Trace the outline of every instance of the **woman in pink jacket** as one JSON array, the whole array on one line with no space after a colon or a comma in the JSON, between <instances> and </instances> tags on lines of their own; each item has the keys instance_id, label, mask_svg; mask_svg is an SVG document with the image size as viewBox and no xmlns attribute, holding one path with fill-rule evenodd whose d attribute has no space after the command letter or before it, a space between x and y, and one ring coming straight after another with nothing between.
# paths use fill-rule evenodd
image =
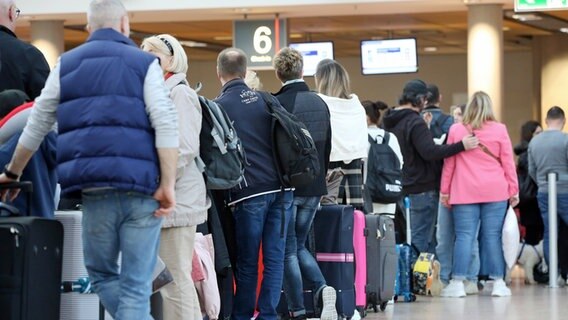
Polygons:
<instances>
[{"instance_id":1,"label":"woman in pink jacket","mask_svg":"<svg viewBox=\"0 0 568 320\"><path fill-rule=\"evenodd\" d=\"M471 258L471 253L474 241L478 241L477 234L479 228L481 263L480 273L495 279L492 296L510 296L511 292L503 280L505 265L501 241L502 228L508 204L515 206L518 202L518 186L511 141L505 126L495 120L490 97L484 92L479 91L473 94L466 108L462 123L453 125L449 131L448 144L453 143L472 133L478 137L480 142L479 147L445 159L442 175L440 197L443 204L452 208L456 238L455 240L452 279L447 287L442 290L442 297L466 297L463 281L466 277Z\"/></svg>"}]
</instances>

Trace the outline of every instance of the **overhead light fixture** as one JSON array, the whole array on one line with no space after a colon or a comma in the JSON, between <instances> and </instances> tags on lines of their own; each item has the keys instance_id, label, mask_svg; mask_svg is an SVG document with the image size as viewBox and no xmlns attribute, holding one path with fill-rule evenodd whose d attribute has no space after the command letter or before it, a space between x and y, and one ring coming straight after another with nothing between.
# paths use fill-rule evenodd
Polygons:
<instances>
[{"instance_id":1,"label":"overhead light fixture","mask_svg":"<svg viewBox=\"0 0 568 320\"><path fill-rule=\"evenodd\" d=\"M187 40L183 40L179 41L181 45L192 48L199 47L207 47L207 44L205 43L195 41Z\"/></svg>"},{"instance_id":2,"label":"overhead light fixture","mask_svg":"<svg viewBox=\"0 0 568 320\"><path fill-rule=\"evenodd\" d=\"M236 8L235 7L234 12L239 13L247 13L251 11L249 8Z\"/></svg>"},{"instance_id":3,"label":"overhead light fixture","mask_svg":"<svg viewBox=\"0 0 568 320\"><path fill-rule=\"evenodd\" d=\"M288 36L292 39L294 39L303 38L303 34L299 33L293 33Z\"/></svg>"},{"instance_id":4,"label":"overhead light fixture","mask_svg":"<svg viewBox=\"0 0 568 320\"><path fill-rule=\"evenodd\" d=\"M424 49L422 49L426 52L435 52L439 49L436 47L431 46L429 47L424 47Z\"/></svg>"},{"instance_id":5,"label":"overhead light fixture","mask_svg":"<svg viewBox=\"0 0 568 320\"><path fill-rule=\"evenodd\" d=\"M562 27L564 28L560 28L559 31L563 33L568 33L568 27Z\"/></svg>"},{"instance_id":6,"label":"overhead light fixture","mask_svg":"<svg viewBox=\"0 0 568 320\"><path fill-rule=\"evenodd\" d=\"M219 41L229 41L233 39L233 37L231 36L217 36L213 37L214 40Z\"/></svg>"},{"instance_id":7,"label":"overhead light fixture","mask_svg":"<svg viewBox=\"0 0 568 320\"><path fill-rule=\"evenodd\" d=\"M502 27L502 31L507 32L505 31L510 31L511 30L510 27L504 26Z\"/></svg>"},{"instance_id":8,"label":"overhead light fixture","mask_svg":"<svg viewBox=\"0 0 568 320\"><path fill-rule=\"evenodd\" d=\"M528 26L553 33L564 32L562 29L568 29L568 20L548 14L544 12L521 13L517 13L512 10L504 10L504 18L509 21L520 24Z\"/></svg>"},{"instance_id":9,"label":"overhead light fixture","mask_svg":"<svg viewBox=\"0 0 568 320\"><path fill-rule=\"evenodd\" d=\"M542 20L542 17L539 15L532 13L516 13L518 14L514 14L510 17L516 20L523 21L523 22L528 21L537 21Z\"/></svg>"}]
</instances>

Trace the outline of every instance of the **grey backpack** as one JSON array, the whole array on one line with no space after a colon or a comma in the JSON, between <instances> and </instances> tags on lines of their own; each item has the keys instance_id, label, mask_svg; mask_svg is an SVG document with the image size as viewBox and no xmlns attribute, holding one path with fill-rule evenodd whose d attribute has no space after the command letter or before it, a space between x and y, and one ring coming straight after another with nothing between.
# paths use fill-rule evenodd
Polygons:
<instances>
[{"instance_id":1,"label":"grey backpack","mask_svg":"<svg viewBox=\"0 0 568 320\"><path fill-rule=\"evenodd\" d=\"M199 100L202 110L202 126L200 134L200 154L201 166L206 178L207 189L224 190L232 188L236 186L243 180L246 160L245 152L235 129L231 121L221 105L200 95Z\"/></svg>"}]
</instances>

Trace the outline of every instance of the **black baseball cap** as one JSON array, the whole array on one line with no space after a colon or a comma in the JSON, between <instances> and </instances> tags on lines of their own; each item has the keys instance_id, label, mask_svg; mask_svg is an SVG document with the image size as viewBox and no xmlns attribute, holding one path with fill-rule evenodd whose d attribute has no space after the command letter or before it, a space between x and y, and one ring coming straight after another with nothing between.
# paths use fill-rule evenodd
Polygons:
<instances>
[{"instance_id":1,"label":"black baseball cap","mask_svg":"<svg viewBox=\"0 0 568 320\"><path fill-rule=\"evenodd\" d=\"M419 79L415 79L406 83L403 90L403 95L409 97L416 97L420 95L427 97L428 93L428 88L425 82Z\"/></svg>"}]
</instances>

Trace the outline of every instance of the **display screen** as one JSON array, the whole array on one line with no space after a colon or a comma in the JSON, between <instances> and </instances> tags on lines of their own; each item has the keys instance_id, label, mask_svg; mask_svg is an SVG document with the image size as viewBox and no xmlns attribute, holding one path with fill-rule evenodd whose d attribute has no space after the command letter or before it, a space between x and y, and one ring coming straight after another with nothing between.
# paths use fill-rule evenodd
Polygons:
<instances>
[{"instance_id":1,"label":"display screen","mask_svg":"<svg viewBox=\"0 0 568 320\"><path fill-rule=\"evenodd\" d=\"M418 72L417 47L415 38L407 38L405 39L368 40L361 41L361 59L362 71L363 75L378 74L405 73Z\"/></svg>"},{"instance_id":2,"label":"display screen","mask_svg":"<svg viewBox=\"0 0 568 320\"><path fill-rule=\"evenodd\" d=\"M334 59L333 42L311 42L307 43L290 43L288 46L297 50L302 54L304 66L303 70L304 72L304 76L312 76L315 74L317 65L321 60L326 59Z\"/></svg>"}]
</instances>

